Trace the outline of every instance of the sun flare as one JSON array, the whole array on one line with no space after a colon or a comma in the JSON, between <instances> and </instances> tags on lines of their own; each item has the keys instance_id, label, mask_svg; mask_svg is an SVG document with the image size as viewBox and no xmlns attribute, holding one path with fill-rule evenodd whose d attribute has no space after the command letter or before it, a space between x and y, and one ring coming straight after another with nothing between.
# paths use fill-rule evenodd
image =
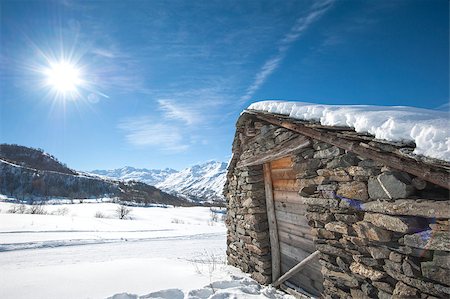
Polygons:
<instances>
[{"instance_id":1,"label":"sun flare","mask_svg":"<svg viewBox=\"0 0 450 299\"><path fill-rule=\"evenodd\" d=\"M49 67L45 70L46 80L46 85L48 86L58 93L62 94L71 93L77 93L77 88L81 86L83 82L81 75L80 69L76 67L77 66L66 61L61 61L56 63L51 63Z\"/></svg>"}]
</instances>

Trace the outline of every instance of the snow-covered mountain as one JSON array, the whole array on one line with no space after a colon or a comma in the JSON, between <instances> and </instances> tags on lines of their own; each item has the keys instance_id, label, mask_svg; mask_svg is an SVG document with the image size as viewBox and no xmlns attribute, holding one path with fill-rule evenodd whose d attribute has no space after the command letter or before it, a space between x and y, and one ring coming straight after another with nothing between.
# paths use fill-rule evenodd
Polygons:
<instances>
[{"instance_id":1,"label":"snow-covered mountain","mask_svg":"<svg viewBox=\"0 0 450 299\"><path fill-rule=\"evenodd\" d=\"M227 164L223 162L211 161L205 163L186 168L180 171L167 168L162 170L154 169L138 169L131 167L124 167L119 169L109 170L95 170L90 172L94 174L127 181L132 180L144 182L148 184L153 185L167 192L181 196L197 201L224 201L222 190L226 180L226 168Z\"/></svg>"},{"instance_id":2,"label":"snow-covered mountain","mask_svg":"<svg viewBox=\"0 0 450 299\"><path fill-rule=\"evenodd\" d=\"M132 180L137 181L143 182L150 185L154 186L164 181L168 176L177 172L176 170L168 168L160 170L161 169L140 169L128 166L118 169L108 170L94 170L90 172L90 173L102 176L128 181Z\"/></svg>"}]
</instances>

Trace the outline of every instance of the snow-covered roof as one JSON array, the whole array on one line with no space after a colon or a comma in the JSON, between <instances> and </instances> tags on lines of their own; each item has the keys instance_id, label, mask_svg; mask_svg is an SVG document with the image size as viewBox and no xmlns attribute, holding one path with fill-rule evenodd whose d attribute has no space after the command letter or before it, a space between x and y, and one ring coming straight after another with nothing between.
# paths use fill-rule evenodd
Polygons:
<instances>
[{"instance_id":1,"label":"snow-covered roof","mask_svg":"<svg viewBox=\"0 0 450 299\"><path fill-rule=\"evenodd\" d=\"M285 115L296 119L318 121L323 125L330 126L346 126L354 128L356 132L373 134L375 138L390 141L413 141L416 145L414 152L416 154L447 161L450 161L450 124L449 113L433 110L403 106L381 106L359 105L326 105L302 102L272 101L262 101L251 104L247 109Z\"/></svg>"}]
</instances>

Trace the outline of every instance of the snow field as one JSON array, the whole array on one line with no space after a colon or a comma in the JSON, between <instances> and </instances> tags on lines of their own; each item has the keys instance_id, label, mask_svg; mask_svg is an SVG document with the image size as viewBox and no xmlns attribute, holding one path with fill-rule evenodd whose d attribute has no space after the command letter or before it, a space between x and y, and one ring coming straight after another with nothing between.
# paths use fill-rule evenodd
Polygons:
<instances>
[{"instance_id":1,"label":"snow field","mask_svg":"<svg viewBox=\"0 0 450 299\"><path fill-rule=\"evenodd\" d=\"M9 214L9 210L20 205L0 200L0 298L30 299L77 298L138 298L138 293L142 298L189 299L264 298L280 299L290 297L272 288L262 287L235 268L226 265L226 233L223 221L213 221L210 208L198 207L175 208L149 207L133 207L129 220L117 219L116 210L119 204L109 203L56 204L43 206L47 214L43 215L29 214ZM99 210L106 218L95 218Z\"/></svg>"}]
</instances>

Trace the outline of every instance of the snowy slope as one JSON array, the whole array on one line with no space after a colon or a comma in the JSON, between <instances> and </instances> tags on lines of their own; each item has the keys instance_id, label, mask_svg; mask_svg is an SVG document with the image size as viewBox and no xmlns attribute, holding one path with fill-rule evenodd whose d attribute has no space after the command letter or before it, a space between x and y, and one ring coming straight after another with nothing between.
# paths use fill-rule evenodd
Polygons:
<instances>
[{"instance_id":1,"label":"snowy slope","mask_svg":"<svg viewBox=\"0 0 450 299\"><path fill-rule=\"evenodd\" d=\"M161 169L146 169L144 168L140 169L128 166L118 169L108 170L94 170L89 173L127 181L131 180L140 181L153 186L163 181L170 175L177 172L176 170L168 168L160 170Z\"/></svg>"},{"instance_id":2,"label":"snowy slope","mask_svg":"<svg viewBox=\"0 0 450 299\"><path fill-rule=\"evenodd\" d=\"M377 138L392 141L411 141L415 142L416 146L414 153L420 155L443 160L450 161L450 120L448 112L401 106L394 106L390 107L382 106L354 105L326 105L298 102L274 101L262 101L250 105L248 109L263 111L287 115L293 118L320 121L321 124L332 126L344 126L353 127L358 132L367 132L374 135Z\"/></svg>"},{"instance_id":3,"label":"snowy slope","mask_svg":"<svg viewBox=\"0 0 450 299\"><path fill-rule=\"evenodd\" d=\"M169 176L162 182L156 185L159 188L167 192L174 192L188 197L195 200L196 198L205 199L209 201L216 200L223 200L222 190L226 180L226 168L227 164L222 162L211 161L203 164L193 166L182 170Z\"/></svg>"},{"instance_id":4,"label":"snowy slope","mask_svg":"<svg viewBox=\"0 0 450 299\"><path fill-rule=\"evenodd\" d=\"M210 161L205 163L197 165L178 171L167 168L163 170L149 169L137 169L132 167L128 167L112 170L95 170L90 172L94 174L113 178L127 181L132 180L144 182L148 184L153 185L167 192L172 193L186 197L192 200L208 201L219 200L224 200L222 193L226 178L226 163L214 161Z\"/></svg>"}]
</instances>

